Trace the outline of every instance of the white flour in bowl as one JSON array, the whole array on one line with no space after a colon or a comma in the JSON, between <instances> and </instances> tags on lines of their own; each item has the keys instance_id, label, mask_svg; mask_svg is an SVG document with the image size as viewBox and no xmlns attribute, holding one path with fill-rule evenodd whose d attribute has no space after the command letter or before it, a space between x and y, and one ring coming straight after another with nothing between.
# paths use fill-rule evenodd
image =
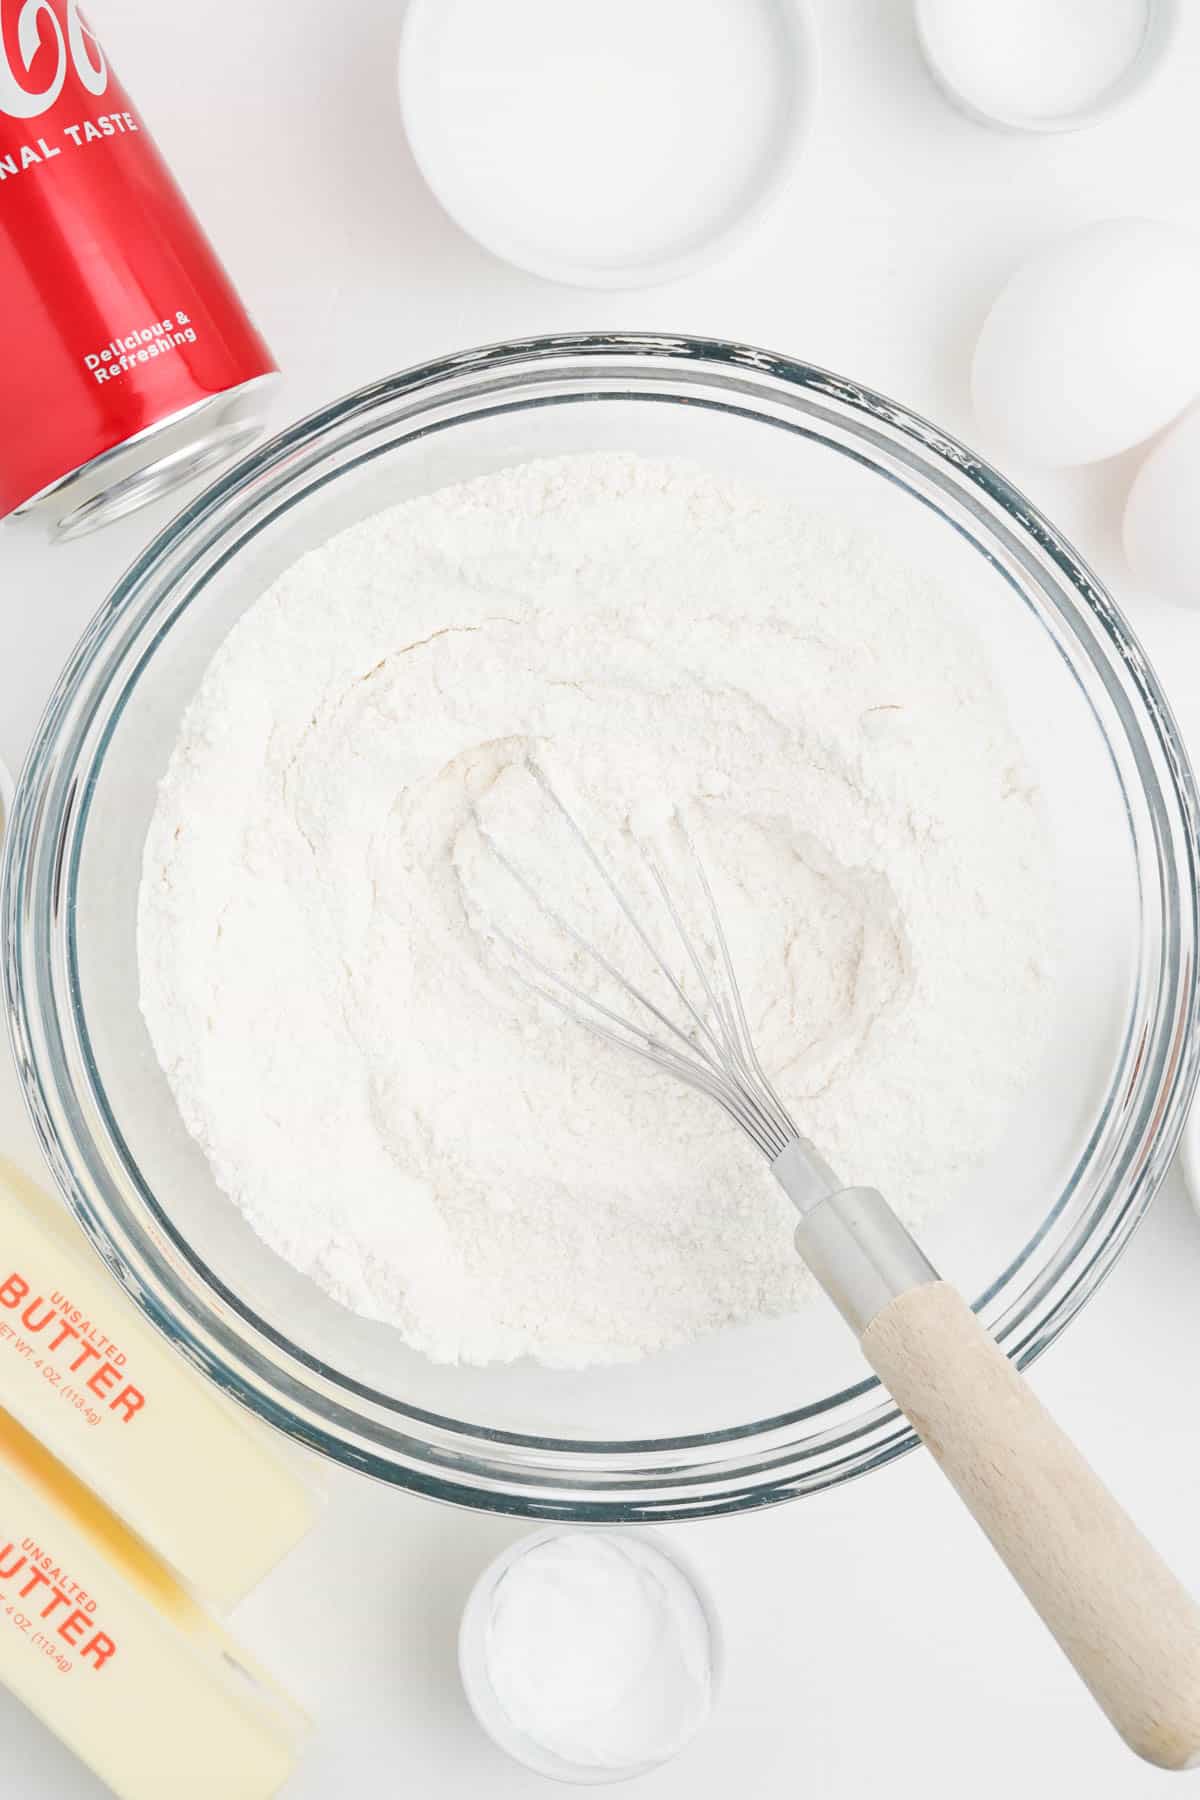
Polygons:
<instances>
[{"instance_id":1,"label":"white flour in bowl","mask_svg":"<svg viewBox=\"0 0 1200 1800\"><path fill-rule=\"evenodd\" d=\"M795 1117L846 1181L880 1186L909 1223L954 1198L995 1144L1044 1047L1053 1000L1047 946L1052 864L1036 792L979 649L933 587L868 536L776 497L679 465L606 455L527 465L414 500L349 529L299 561L244 615L215 656L182 725L147 840L138 920L142 1010L186 1126L204 1148L217 1180L268 1244L348 1308L391 1325L435 1360L539 1359L576 1365L629 1358L796 1305L810 1283L792 1248L793 1215L763 1162L716 1106L587 1034L514 981L490 941L494 924L548 946L547 929L489 849L489 832L558 907L628 960L592 884L530 809L525 761L532 752L620 870L641 879L628 831L670 849L676 810L693 835L722 907L760 1052Z\"/></svg>"}]
</instances>

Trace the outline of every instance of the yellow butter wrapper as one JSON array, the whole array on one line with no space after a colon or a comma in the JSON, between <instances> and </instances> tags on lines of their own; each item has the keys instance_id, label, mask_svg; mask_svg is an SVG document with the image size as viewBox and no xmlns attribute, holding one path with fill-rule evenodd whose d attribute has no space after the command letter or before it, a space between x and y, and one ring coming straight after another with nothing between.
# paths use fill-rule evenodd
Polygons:
<instances>
[{"instance_id":1,"label":"yellow butter wrapper","mask_svg":"<svg viewBox=\"0 0 1200 1800\"><path fill-rule=\"evenodd\" d=\"M235 1410L171 1350L109 1276L63 1208L0 1158L0 1404L74 1473L208 1604L225 1611L250 1591L313 1524L317 1498L263 1428Z\"/></svg>"},{"instance_id":2,"label":"yellow butter wrapper","mask_svg":"<svg viewBox=\"0 0 1200 1800\"><path fill-rule=\"evenodd\" d=\"M198 1606L164 1565L106 1507L14 1420L0 1412L0 1680L123 1800L204 1800L236 1795L238 1800L270 1800L287 1780L306 1729L302 1716Z\"/></svg>"}]
</instances>

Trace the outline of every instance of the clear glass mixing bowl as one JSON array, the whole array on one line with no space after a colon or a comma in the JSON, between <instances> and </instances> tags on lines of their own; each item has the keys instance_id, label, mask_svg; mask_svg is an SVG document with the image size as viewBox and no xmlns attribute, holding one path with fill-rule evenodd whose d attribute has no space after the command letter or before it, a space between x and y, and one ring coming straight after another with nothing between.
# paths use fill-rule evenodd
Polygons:
<instances>
[{"instance_id":1,"label":"clear glass mixing bowl","mask_svg":"<svg viewBox=\"0 0 1200 1800\"><path fill-rule=\"evenodd\" d=\"M30 1111L64 1194L94 1243L145 1312L220 1387L274 1425L336 1460L441 1499L542 1518L643 1520L710 1515L815 1491L884 1463L913 1443L906 1424L869 1379L840 1320L822 1304L627 1367L571 1373L524 1365L483 1369L433 1366L386 1328L356 1320L269 1253L219 1191L180 1121L138 1015L134 928L142 840L182 708L232 621L302 551L387 503L527 458L609 448L686 457L871 521L915 567L938 574L985 644L1045 793L1059 862L1061 1005L1045 1068L1001 1148L956 1205L924 1233L927 1251L972 1297L1010 1355L1025 1364L1048 1345L1111 1268L1168 1165L1197 1072L1194 782L1161 689L1113 603L1069 546L1000 476L934 427L886 399L821 370L747 347L681 338L622 335L547 338L477 350L414 369L349 396L283 433L212 486L168 527L122 579L67 665L35 739L8 837L4 893L5 993Z\"/></svg>"}]
</instances>

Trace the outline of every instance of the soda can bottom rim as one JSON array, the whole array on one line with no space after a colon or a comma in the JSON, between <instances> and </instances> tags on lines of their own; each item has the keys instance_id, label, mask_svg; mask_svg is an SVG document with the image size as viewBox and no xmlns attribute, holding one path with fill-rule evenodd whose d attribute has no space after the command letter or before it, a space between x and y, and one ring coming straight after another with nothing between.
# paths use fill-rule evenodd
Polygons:
<instances>
[{"instance_id":1,"label":"soda can bottom rim","mask_svg":"<svg viewBox=\"0 0 1200 1800\"><path fill-rule=\"evenodd\" d=\"M77 538L129 514L188 481L234 458L263 429L265 390L279 378L273 370L218 394L208 395L168 415L67 473L20 504L9 517L15 518L38 514L48 515L51 539L61 542Z\"/></svg>"}]
</instances>

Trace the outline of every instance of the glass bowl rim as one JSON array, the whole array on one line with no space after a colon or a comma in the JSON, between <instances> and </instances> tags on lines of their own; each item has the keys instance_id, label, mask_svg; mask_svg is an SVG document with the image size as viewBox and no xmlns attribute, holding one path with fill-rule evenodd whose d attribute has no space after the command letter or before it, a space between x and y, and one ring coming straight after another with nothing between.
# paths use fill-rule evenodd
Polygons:
<instances>
[{"instance_id":1,"label":"glass bowl rim","mask_svg":"<svg viewBox=\"0 0 1200 1800\"><path fill-rule=\"evenodd\" d=\"M879 1386L871 1377L782 1416L679 1438L621 1441L540 1437L443 1418L332 1373L241 1304L199 1260L165 1217L121 1143L126 1166L161 1227L206 1280L208 1299L181 1312L175 1276L165 1270L176 1303L153 1288L120 1248L120 1211L90 1191L68 1146L86 1126L62 1056L44 1046L48 1020L62 1035L49 956L64 919L70 947L73 887L92 785L64 760L60 734L81 696L90 696L90 718L112 695L88 683L104 650L179 609L178 587L199 559L293 480L301 489L236 542L235 549L322 483L307 478L347 442L352 426L378 427L392 404L423 394L453 400L453 383L464 375L501 376L514 394L525 380L553 380L560 360L598 373L616 357L688 379L817 397L849 410L849 431L885 426L944 494L964 483L1000 514L1007 527L1051 561L1119 671L1117 698L1134 716L1140 742L1160 752L1165 779L1142 780L1161 863L1164 834L1184 864L1175 885L1160 880L1170 981L1162 981L1153 1019L1166 1093L1148 1114L1122 1172L1137 1164L1125 1188L1111 1182L1094 1198L1083 1231L1039 1272L1037 1294L997 1322L996 1335L1019 1368L1043 1352L1102 1283L1147 1209L1173 1153L1200 1067L1195 781L1177 729L1156 676L1110 596L1058 531L1005 478L939 427L883 395L809 363L727 340L624 332L566 334L504 341L416 365L317 409L251 452L175 516L122 576L81 638L47 704L25 765L5 843L0 895L4 997L19 1075L33 1125L71 1211L144 1314L226 1393L291 1436L335 1460L440 1500L534 1518L645 1522L746 1510L835 1484L896 1458L917 1440L890 1402L816 1438L788 1441L786 1428L829 1413ZM427 1432L422 1437L379 1425L296 1379L218 1320L210 1298L220 1298L296 1364L335 1382L340 1397L364 1399ZM982 1306L1021 1267L1072 1193L1071 1182L1025 1248L976 1303ZM685 1452L744 1446L744 1457L687 1464ZM164 568L167 582L140 614L133 602ZM87 1038L75 978L68 984L71 1023ZM133 679L90 759L97 768ZM273 1393L251 1377L250 1359L274 1377ZM150 1236L130 1214L138 1250L151 1254ZM84 735L77 721L65 742L78 758ZM603 1460L623 1455L619 1487ZM508 1463L487 1463L500 1445L516 1452ZM819 1450L834 1457L814 1472L809 1465ZM100 1086L98 1103L121 1141Z\"/></svg>"}]
</instances>

